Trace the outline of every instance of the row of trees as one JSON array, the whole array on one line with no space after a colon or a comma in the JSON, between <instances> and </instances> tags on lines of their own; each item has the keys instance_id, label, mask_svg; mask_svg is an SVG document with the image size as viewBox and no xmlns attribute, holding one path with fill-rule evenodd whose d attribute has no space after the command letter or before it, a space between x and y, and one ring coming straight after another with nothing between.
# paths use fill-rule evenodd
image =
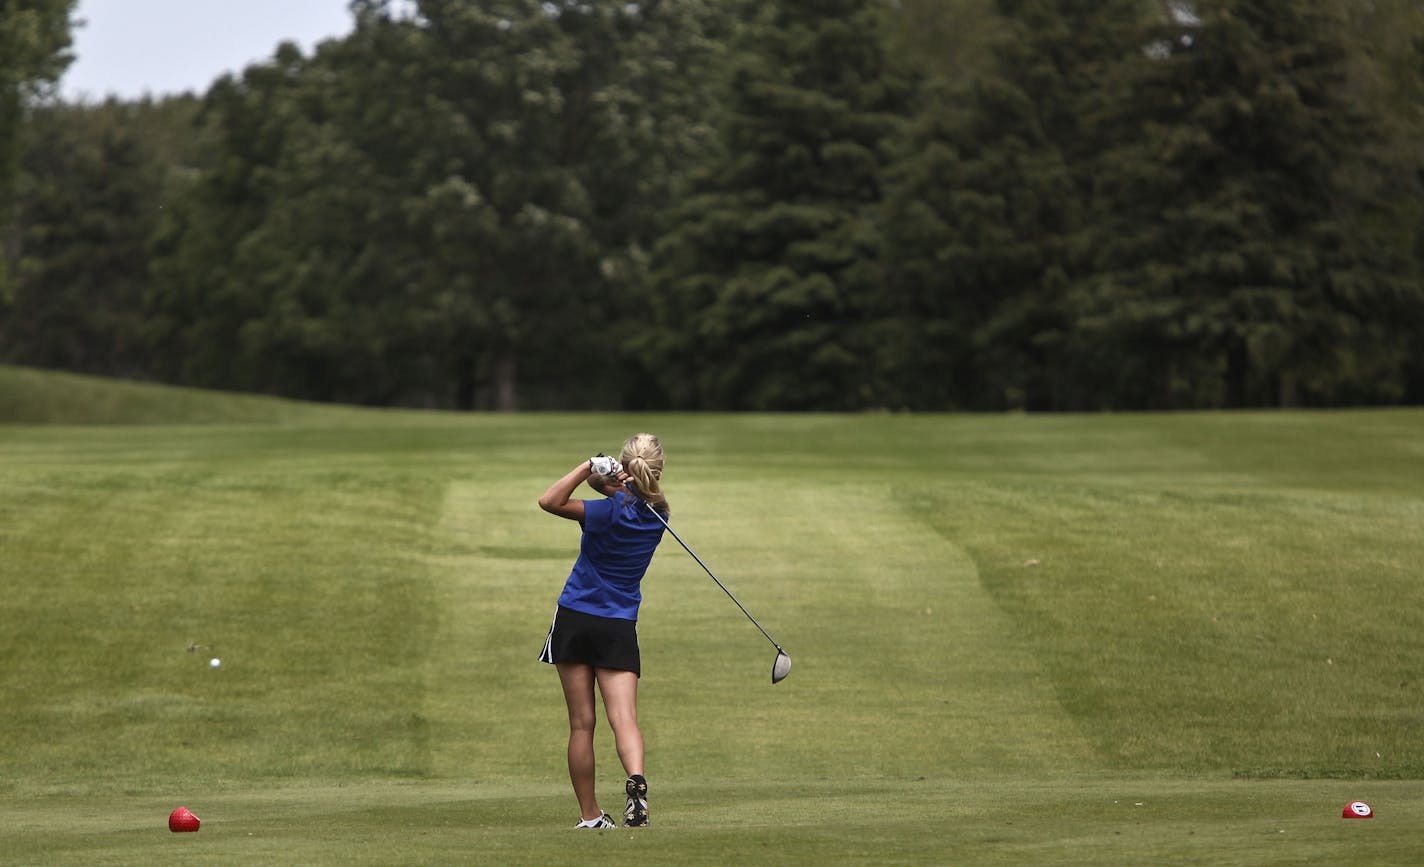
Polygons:
<instances>
[{"instance_id":1,"label":"row of trees","mask_svg":"<svg viewBox=\"0 0 1424 867\"><path fill-rule=\"evenodd\" d=\"M291 45L199 97L70 106L15 90L27 111L0 310L0 358L16 362L328 400L464 408L563 407L717 409L1122 409L1424 401L1424 112L1424 19L1413 0L778 0L774 2L547 0L354 0L352 33L306 55Z\"/></svg>"}]
</instances>

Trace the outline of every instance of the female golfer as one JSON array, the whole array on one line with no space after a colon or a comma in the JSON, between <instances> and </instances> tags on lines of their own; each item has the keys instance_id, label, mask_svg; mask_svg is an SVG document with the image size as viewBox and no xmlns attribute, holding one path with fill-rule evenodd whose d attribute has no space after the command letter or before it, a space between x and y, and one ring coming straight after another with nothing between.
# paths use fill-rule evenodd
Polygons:
<instances>
[{"instance_id":1,"label":"female golfer","mask_svg":"<svg viewBox=\"0 0 1424 867\"><path fill-rule=\"evenodd\" d=\"M595 795L594 731L596 718L595 683L601 693L620 759L627 775L625 827L648 826L647 785L644 775L644 741L638 725L636 702L640 663L636 623L641 596L640 585L665 527L647 506L655 507L666 518L670 511L660 486L665 457L658 438L642 432L627 440L617 461L601 455L581 463L550 487L538 501L542 510L580 523L583 531L579 554L558 601L558 607L540 659L557 667L569 715L568 767L582 819L576 828L613 828L617 824L599 808ZM587 501L570 499L580 483L586 481L605 497Z\"/></svg>"}]
</instances>

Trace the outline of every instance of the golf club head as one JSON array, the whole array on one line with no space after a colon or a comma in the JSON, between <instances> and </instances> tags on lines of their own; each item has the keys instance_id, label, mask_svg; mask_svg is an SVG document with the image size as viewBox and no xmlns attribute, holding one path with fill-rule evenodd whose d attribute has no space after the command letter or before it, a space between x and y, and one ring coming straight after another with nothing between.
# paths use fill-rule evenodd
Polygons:
<instances>
[{"instance_id":1,"label":"golf club head","mask_svg":"<svg viewBox=\"0 0 1424 867\"><path fill-rule=\"evenodd\" d=\"M772 683L775 684L781 681L789 674L792 664L791 658L785 651L778 647L778 652L773 666L772 677Z\"/></svg>"}]
</instances>

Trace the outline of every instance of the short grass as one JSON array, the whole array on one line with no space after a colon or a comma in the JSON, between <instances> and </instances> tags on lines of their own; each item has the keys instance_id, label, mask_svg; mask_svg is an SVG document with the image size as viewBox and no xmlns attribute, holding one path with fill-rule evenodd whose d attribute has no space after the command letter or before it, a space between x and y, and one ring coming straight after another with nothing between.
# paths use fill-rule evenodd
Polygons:
<instances>
[{"instance_id":1,"label":"short grass","mask_svg":"<svg viewBox=\"0 0 1424 867\"><path fill-rule=\"evenodd\" d=\"M647 863L1417 863L1424 853L1424 411L1083 416L459 415L354 411L139 386L105 412L77 409L107 384L55 376L47 409L12 413L0 436L0 860L17 863L545 863L639 859ZM577 528L538 512L534 498L572 463L644 427L662 434L670 452L667 485L679 531L796 660L789 680L770 685L772 648L670 538L644 585L642 710L654 795L653 829L577 836L563 764L564 713L552 672L534 660L577 543ZM620 775L606 728L599 736L603 806L617 810ZM170 835L164 819L184 804L205 820L198 835ZM0 413L21 405L12 383L49 374L0 369ZM1339 810L1356 797L1372 803L1377 819L1346 822Z\"/></svg>"}]
</instances>

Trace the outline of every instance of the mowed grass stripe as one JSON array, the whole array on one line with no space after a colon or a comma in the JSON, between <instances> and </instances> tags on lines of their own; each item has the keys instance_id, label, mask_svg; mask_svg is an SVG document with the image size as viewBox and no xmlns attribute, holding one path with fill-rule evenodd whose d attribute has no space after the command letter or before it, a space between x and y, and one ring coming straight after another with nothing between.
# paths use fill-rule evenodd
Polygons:
<instances>
[{"instance_id":1,"label":"mowed grass stripe","mask_svg":"<svg viewBox=\"0 0 1424 867\"><path fill-rule=\"evenodd\" d=\"M663 546L649 600L657 613L644 629L651 643L668 642L673 684L686 684L667 705L680 706L712 691L728 695L722 712L675 727L694 752L704 750L741 774L802 772L813 776L911 779L1003 769L1071 766L1085 759L1085 745L1055 699L1047 676L1014 641L1012 629L981 586L972 562L958 549L930 531L898 502L895 488L882 485L805 483L781 485L764 501L748 500L738 484L709 483L693 486L688 513L673 515L681 534L793 657L795 666L788 680L772 688L769 679L773 650L671 538ZM755 759L739 757L738 749L751 749Z\"/></svg>"},{"instance_id":2,"label":"mowed grass stripe","mask_svg":"<svg viewBox=\"0 0 1424 867\"><path fill-rule=\"evenodd\" d=\"M561 781L565 773L560 771L567 728L562 697L554 669L536 661L562 585L578 549L578 525L544 514L535 503L547 485L526 477L511 479L497 476L483 481L455 480L446 486L427 561L434 577L436 624L429 637L433 651L425 661L424 678L430 684L425 711L432 724L433 772L444 777L474 781ZM602 752L610 769L615 766L611 744Z\"/></svg>"},{"instance_id":3,"label":"mowed grass stripe","mask_svg":"<svg viewBox=\"0 0 1424 867\"><path fill-rule=\"evenodd\" d=\"M774 508L747 502L735 484L691 481L678 485L673 526L796 660L791 678L774 688L769 681L773 649L670 535L658 553L647 581L640 633L644 647L643 716L652 778L673 781L755 778L764 774L895 779L1080 766L1091 758L1089 745L1060 706L1044 671L1017 643L1009 622L981 586L972 562L899 506L886 486L788 486L779 488ZM471 779L561 777L565 724L555 673L534 659L578 545L578 527L540 513L521 483L466 482L449 485L438 528L439 626L427 664L427 715L436 733L437 774ZM598 741L608 788L622 778L606 725Z\"/></svg>"}]
</instances>

